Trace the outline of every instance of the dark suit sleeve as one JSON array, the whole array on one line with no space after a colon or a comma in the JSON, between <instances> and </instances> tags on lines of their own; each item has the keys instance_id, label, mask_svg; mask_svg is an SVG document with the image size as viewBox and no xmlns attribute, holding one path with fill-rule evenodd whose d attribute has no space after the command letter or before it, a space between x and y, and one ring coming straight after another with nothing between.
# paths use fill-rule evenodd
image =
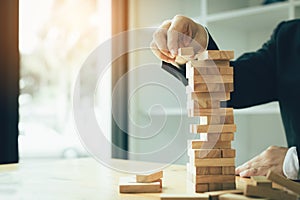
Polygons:
<instances>
[{"instance_id":1,"label":"dark suit sleeve","mask_svg":"<svg viewBox=\"0 0 300 200\"><path fill-rule=\"evenodd\" d=\"M227 106L238 108L243 108L247 107L261 104L273 101L278 100L277 94L277 90L276 71L277 71L276 60L277 56L276 55L276 41L277 33L282 23L276 28L269 41L264 44L260 49L255 52L248 53L244 54L236 60L230 63L234 68L234 91L231 95L231 100L227 102Z\"/></svg>"}]
</instances>

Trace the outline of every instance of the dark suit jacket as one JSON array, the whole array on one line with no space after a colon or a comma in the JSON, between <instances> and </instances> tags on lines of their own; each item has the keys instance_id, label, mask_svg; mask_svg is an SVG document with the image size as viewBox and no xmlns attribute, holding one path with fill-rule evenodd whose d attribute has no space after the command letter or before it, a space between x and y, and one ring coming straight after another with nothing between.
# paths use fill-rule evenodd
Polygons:
<instances>
[{"instance_id":1,"label":"dark suit jacket","mask_svg":"<svg viewBox=\"0 0 300 200\"><path fill-rule=\"evenodd\" d=\"M297 146L298 158L300 157L300 82L300 20L292 20L280 23L274 31L269 41L264 44L260 49L255 52L246 53L230 64L234 67L234 91L231 95L231 100L227 102L227 106L237 108L243 108L266 103L274 101L278 101L280 106L281 114L285 129L288 146ZM186 85L185 72L184 68L179 69L167 63L163 63L163 68L174 75ZM211 36L209 42L208 49L213 50L218 48Z\"/></svg>"}]
</instances>

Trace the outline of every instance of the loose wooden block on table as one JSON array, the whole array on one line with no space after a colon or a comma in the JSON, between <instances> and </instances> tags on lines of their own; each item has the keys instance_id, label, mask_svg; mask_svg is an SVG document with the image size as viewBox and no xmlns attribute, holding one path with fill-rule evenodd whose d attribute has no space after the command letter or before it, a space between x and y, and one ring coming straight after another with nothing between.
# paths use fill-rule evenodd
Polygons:
<instances>
[{"instance_id":1,"label":"loose wooden block on table","mask_svg":"<svg viewBox=\"0 0 300 200\"><path fill-rule=\"evenodd\" d=\"M162 191L160 182L142 183L137 183L135 177L120 177L119 184L119 192L122 193L158 193Z\"/></svg>"},{"instance_id":2,"label":"loose wooden block on table","mask_svg":"<svg viewBox=\"0 0 300 200\"><path fill-rule=\"evenodd\" d=\"M161 194L160 197L161 200L190 200L188 199L193 200L209 200L209 196L206 194Z\"/></svg>"},{"instance_id":3,"label":"loose wooden block on table","mask_svg":"<svg viewBox=\"0 0 300 200\"><path fill-rule=\"evenodd\" d=\"M218 200L219 198L219 196L226 194L243 194L243 191L241 190L224 190L222 191L207 192L204 194L208 194L210 198L210 200Z\"/></svg>"},{"instance_id":4,"label":"loose wooden block on table","mask_svg":"<svg viewBox=\"0 0 300 200\"><path fill-rule=\"evenodd\" d=\"M188 147L190 147L192 149L231 149L231 142L229 141L219 141L207 142L199 140L188 140Z\"/></svg>"},{"instance_id":5,"label":"loose wooden block on table","mask_svg":"<svg viewBox=\"0 0 300 200\"><path fill-rule=\"evenodd\" d=\"M190 83L187 87L186 91L187 93L196 91L197 92L228 92L226 93L234 91L234 87L233 83L198 83L190 82Z\"/></svg>"},{"instance_id":6,"label":"loose wooden block on table","mask_svg":"<svg viewBox=\"0 0 300 200\"><path fill-rule=\"evenodd\" d=\"M252 183L256 186L263 187L273 188L272 187L272 182L265 177L267 176L251 176Z\"/></svg>"},{"instance_id":7,"label":"loose wooden block on table","mask_svg":"<svg viewBox=\"0 0 300 200\"><path fill-rule=\"evenodd\" d=\"M199 60L230 60L234 58L234 51L217 50L208 50L195 55L195 58Z\"/></svg>"},{"instance_id":8,"label":"loose wooden block on table","mask_svg":"<svg viewBox=\"0 0 300 200\"><path fill-rule=\"evenodd\" d=\"M288 189L289 190L293 191L294 192L299 195L300 195L300 183L297 183L284 177L277 174L271 171L269 171L266 177L270 180Z\"/></svg>"},{"instance_id":9,"label":"loose wooden block on table","mask_svg":"<svg viewBox=\"0 0 300 200\"><path fill-rule=\"evenodd\" d=\"M244 194L247 196L260 197L277 200L296 200L298 199L297 195L293 194L289 194L286 192L282 190L269 188L267 187L262 187L251 185L247 185L244 191Z\"/></svg>"},{"instance_id":10,"label":"loose wooden block on table","mask_svg":"<svg viewBox=\"0 0 300 200\"><path fill-rule=\"evenodd\" d=\"M148 174L140 174L136 175L136 182L143 183L147 183L154 182L162 178L163 178L163 171L159 171L154 173Z\"/></svg>"},{"instance_id":11,"label":"loose wooden block on table","mask_svg":"<svg viewBox=\"0 0 300 200\"><path fill-rule=\"evenodd\" d=\"M235 132L236 130L236 125L234 124L217 124L203 125L191 124L190 127L190 132L193 133L216 133L231 132Z\"/></svg>"},{"instance_id":12,"label":"loose wooden block on table","mask_svg":"<svg viewBox=\"0 0 300 200\"><path fill-rule=\"evenodd\" d=\"M219 196L219 200L268 200L265 198L255 198L247 197L243 195L237 194L223 194Z\"/></svg>"}]
</instances>

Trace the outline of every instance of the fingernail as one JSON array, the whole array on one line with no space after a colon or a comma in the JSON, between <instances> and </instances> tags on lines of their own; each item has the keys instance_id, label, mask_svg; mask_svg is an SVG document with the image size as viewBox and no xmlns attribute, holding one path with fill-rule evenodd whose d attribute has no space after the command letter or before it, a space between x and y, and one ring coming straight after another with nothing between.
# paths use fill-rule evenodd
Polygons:
<instances>
[{"instance_id":1,"label":"fingernail","mask_svg":"<svg viewBox=\"0 0 300 200\"><path fill-rule=\"evenodd\" d=\"M244 171L239 174L241 177L245 177L247 172L248 171Z\"/></svg>"}]
</instances>

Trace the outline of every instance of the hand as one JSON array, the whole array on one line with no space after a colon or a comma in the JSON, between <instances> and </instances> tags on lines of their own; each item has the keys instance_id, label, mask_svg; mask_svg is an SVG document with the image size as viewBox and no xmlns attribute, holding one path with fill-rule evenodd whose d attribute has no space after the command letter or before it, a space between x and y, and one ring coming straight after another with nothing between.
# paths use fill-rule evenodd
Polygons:
<instances>
[{"instance_id":1,"label":"hand","mask_svg":"<svg viewBox=\"0 0 300 200\"><path fill-rule=\"evenodd\" d=\"M236 174L242 176L240 177L261 176L265 176L270 169L276 173L283 175L283 162L288 149L288 148L283 147L271 146L264 151L259 155L255 157L249 161L243 164L243 165L236 168Z\"/></svg>"},{"instance_id":2,"label":"hand","mask_svg":"<svg viewBox=\"0 0 300 200\"><path fill-rule=\"evenodd\" d=\"M151 48L154 54L160 59L166 62L170 63L174 63L177 55L178 48L190 46L194 47L194 52L198 52L202 50L206 49L207 41L208 40L207 35L205 28L201 25L196 23L192 20L184 16L176 15L172 20L168 20L162 23L158 30L153 34L153 40L151 43Z\"/></svg>"}]
</instances>

